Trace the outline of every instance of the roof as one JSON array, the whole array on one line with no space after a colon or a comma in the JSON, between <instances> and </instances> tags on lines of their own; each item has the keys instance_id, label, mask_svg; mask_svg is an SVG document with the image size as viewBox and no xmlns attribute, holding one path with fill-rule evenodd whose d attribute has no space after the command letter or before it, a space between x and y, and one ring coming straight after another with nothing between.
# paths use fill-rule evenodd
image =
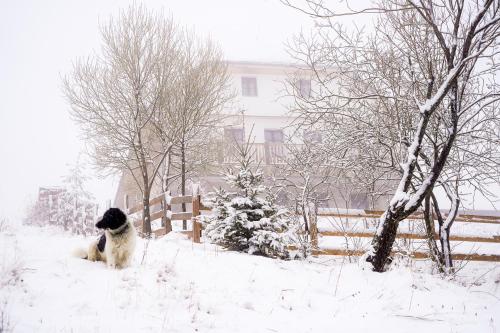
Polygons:
<instances>
[{"instance_id":1,"label":"roof","mask_svg":"<svg viewBox=\"0 0 500 333\"><path fill-rule=\"evenodd\" d=\"M227 61L228 67L230 72L234 74L244 74L285 75L301 72L308 72L309 70L304 66L296 63L272 62L243 61L242 61Z\"/></svg>"}]
</instances>

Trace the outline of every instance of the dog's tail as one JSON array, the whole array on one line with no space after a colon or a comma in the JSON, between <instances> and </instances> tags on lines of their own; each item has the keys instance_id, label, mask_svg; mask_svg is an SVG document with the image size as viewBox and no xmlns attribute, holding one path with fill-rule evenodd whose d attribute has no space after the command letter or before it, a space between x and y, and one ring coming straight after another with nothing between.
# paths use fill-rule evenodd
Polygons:
<instances>
[{"instance_id":1,"label":"dog's tail","mask_svg":"<svg viewBox=\"0 0 500 333\"><path fill-rule=\"evenodd\" d=\"M72 255L74 257L84 259L88 259L88 253L85 249L81 248L76 248L78 249L73 250Z\"/></svg>"}]
</instances>

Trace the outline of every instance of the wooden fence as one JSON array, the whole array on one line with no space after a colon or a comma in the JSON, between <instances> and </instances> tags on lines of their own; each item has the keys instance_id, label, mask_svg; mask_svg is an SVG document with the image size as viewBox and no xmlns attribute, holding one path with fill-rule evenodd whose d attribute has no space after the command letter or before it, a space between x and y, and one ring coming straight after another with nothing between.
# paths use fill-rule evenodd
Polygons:
<instances>
[{"instance_id":1,"label":"wooden fence","mask_svg":"<svg viewBox=\"0 0 500 333\"><path fill-rule=\"evenodd\" d=\"M327 231L318 231L316 223L311 226L311 241L315 249L312 254L320 255L358 256L367 251L361 250L333 249L322 249L318 247L318 237L324 237L331 236L335 237L360 238L373 238L374 232L364 231L345 231L341 230ZM320 217L345 218L358 219L375 219L380 217L385 212L381 211L366 210L362 213L343 213L321 212L317 215ZM455 219L456 222L462 222L492 224L500 224L500 216L486 216L463 214ZM500 262L500 255L490 254L482 254L472 253L468 254L462 253L455 253L451 256L456 260L487 261ZM491 237L461 236L457 235L455 236L450 236L450 241L489 243L500 244L500 235L495 235ZM426 236L422 234L402 232L398 232L396 239L417 240L425 240ZM418 259L429 258L428 252L412 252L411 256ZM413 214L407 220L417 220L423 218L422 214ZM434 239L439 239L437 233Z\"/></svg>"},{"instance_id":2,"label":"wooden fence","mask_svg":"<svg viewBox=\"0 0 500 333\"><path fill-rule=\"evenodd\" d=\"M183 230L182 233L186 234L196 243L200 243L202 227L195 217L200 215L202 210L210 210L202 205L200 195L196 193L185 196L171 196L168 192L155 197L150 200L150 209L154 211L153 207L160 208L151 214L151 222L162 219L162 227L152 230L156 237L160 237L172 231L172 221L192 221L192 231ZM319 231L316 224L310 225L311 242L314 249L312 254L319 255L358 256L363 254L365 250L331 249L322 249L318 247L318 238L323 237L372 238L374 232L364 231ZM376 219L382 215L383 211L366 210L361 213L347 213L319 212L318 217L362 219ZM463 253L455 253L451 256L456 260L487 261L500 262L500 255L491 254ZM455 222L462 222L492 224L500 224L500 216L484 216L464 214L456 218ZM455 235L450 237L451 241L482 243L493 243L500 244L500 235L495 235L491 237L463 236ZM402 232L398 232L396 239L415 240L425 240L426 236L422 234ZM126 196L125 203L127 214L132 215L143 211L142 204L128 208L128 201ZM191 204L191 212L172 212L172 205ZM429 254L425 252L411 252L411 256L418 259L428 258ZM413 214L407 220L415 220L422 219L422 214ZM136 221L136 227L142 228L142 219ZM439 239L437 234L434 239Z\"/></svg>"},{"instance_id":3,"label":"wooden fence","mask_svg":"<svg viewBox=\"0 0 500 333\"><path fill-rule=\"evenodd\" d=\"M157 210L150 215L152 225L155 220L162 219L161 223L162 227L152 230L152 233L157 237L164 236L172 231L172 221L181 221L192 220L192 231L183 230L182 233L186 234L196 243L200 243L201 231L201 224L197 221L196 217L200 215L202 210L208 210L208 208L204 207L201 202L201 196L195 192L193 195L179 196L171 196L169 192L167 192L150 199L150 210L152 211ZM132 207L128 207L128 197L125 195L124 204L128 216L142 212L143 208L142 204L137 205ZM173 212L172 207L176 205L181 205L183 204L191 204L191 211L189 212L182 211L178 212ZM134 225L142 230L143 219L138 219Z\"/></svg>"}]
</instances>

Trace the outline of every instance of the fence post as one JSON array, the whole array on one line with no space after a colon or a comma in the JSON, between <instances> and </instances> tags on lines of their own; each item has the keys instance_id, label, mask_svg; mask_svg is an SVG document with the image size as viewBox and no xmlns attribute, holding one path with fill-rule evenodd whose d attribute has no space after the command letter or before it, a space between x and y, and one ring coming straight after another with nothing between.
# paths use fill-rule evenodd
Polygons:
<instances>
[{"instance_id":1,"label":"fence post","mask_svg":"<svg viewBox=\"0 0 500 333\"><path fill-rule=\"evenodd\" d=\"M162 201L163 217L164 224L165 230L165 234L167 234L172 231L172 225L170 217L171 208L170 199L170 191L167 191L164 193L164 197Z\"/></svg>"},{"instance_id":2,"label":"fence post","mask_svg":"<svg viewBox=\"0 0 500 333\"><path fill-rule=\"evenodd\" d=\"M192 201L192 218L193 242L198 243L200 243L201 231L201 223L197 221L197 217L200 215L200 203L201 197L198 190L197 186L193 186Z\"/></svg>"}]
</instances>

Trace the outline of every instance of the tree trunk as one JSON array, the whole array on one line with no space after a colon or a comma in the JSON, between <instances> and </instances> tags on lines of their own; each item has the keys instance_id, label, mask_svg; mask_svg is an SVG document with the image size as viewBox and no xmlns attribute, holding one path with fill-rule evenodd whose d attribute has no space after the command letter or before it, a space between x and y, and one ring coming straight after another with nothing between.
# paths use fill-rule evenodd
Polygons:
<instances>
[{"instance_id":1,"label":"tree trunk","mask_svg":"<svg viewBox=\"0 0 500 333\"><path fill-rule=\"evenodd\" d=\"M444 273L444 261L442 253L441 254L439 250L435 238L435 225L431 210L430 195L425 197L424 206L424 219L426 230L427 242L429 250L430 257L436 264L440 273Z\"/></svg>"},{"instance_id":2,"label":"tree trunk","mask_svg":"<svg viewBox=\"0 0 500 333\"><path fill-rule=\"evenodd\" d=\"M143 217L142 231L145 236L149 238L151 234L151 223L149 202L151 189L149 181L148 172L148 167L146 159L146 155L144 151L144 146L142 140L142 134L140 130L137 130L138 148L136 153L138 156L140 167L143 185L143 196L142 200L143 210L142 219ZM138 106L138 95L136 95L136 102ZM155 177L154 173L152 176ZM136 111L139 113L139 110Z\"/></svg>"},{"instance_id":3,"label":"tree trunk","mask_svg":"<svg viewBox=\"0 0 500 333\"><path fill-rule=\"evenodd\" d=\"M399 222L407 217L396 210L395 214L389 209L384 212L381 218L377 232L372 241L372 251L368 255L366 260L372 264L374 272L383 272L386 264L391 261L390 256L393 244L395 240Z\"/></svg>"},{"instance_id":4,"label":"tree trunk","mask_svg":"<svg viewBox=\"0 0 500 333\"><path fill-rule=\"evenodd\" d=\"M185 151L185 147L184 140L182 140L181 145L181 195L184 196L186 195L186 170ZM183 230L187 230L187 221L183 219ZM182 202L182 211L186 213L186 204Z\"/></svg>"},{"instance_id":5,"label":"tree trunk","mask_svg":"<svg viewBox=\"0 0 500 333\"><path fill-rule=\"evenodd\" d=\"M452 126L448 137L437 158L434 162L428 176L423 182L413 195L409 196L407 192L411 184L419 155L422 142L429 119L431 113L423 113L412 145L408 153L407 161L405 164L404 172L396 193L380 220L379 226L371 244L371 248L368 253L366 260L372 263L374 271L383 272L390 255L391 250L396 237L397 230L399 222L403 220L418 209L425 198L431 193L432 189L445 165L446 161L454 142L457 133L458 117L456 105L453 101L450 109ZM456 88L457 84L456 79L449 84L453 88L451 96L456 101ZM437 108L437 103L433 108Z\"/></svg>"},{"instance_id":6,"label":"tree trunk","mask_svg":"<svg viewBox=\"0 0 500 333\"><path fill-rule=\"evenodd\" d=\"M300 214L301 212L304 222L304 230L306 234L309 233L309 217L307 213L306 212L306 205L303 200L303 202L301 204L301 209Z\"/></svg>"},{"instance_id":7,"label":"tree trunk","mask_svg":"<svg viewBox=\"0 0 500 333\"><path fill-rule=\"evenodd\" d=\"M142 230L143 234L147 237L150 237L152 230L151 226L150 209L149 201L150 199L150 189L146 186L145 186L142 203L143 205L143 223Z\"/></svg>"},{"instance_id":8,"label":"tree trunk","mask_svg":"<svg viewBox=\"0 0 500 333\"><path fill-rule=\"evenodd\" d=\"M317 220L317 206L315 202L311 202L307 203L307 213L309 225L309 231L311 239L311 244L313 248L314 249L318 249L318 241Z\"/></svg>"},{"instance_id":9,"label":"tree trunk","mask_svg":"<svg viewBox=\"0 0 500 333\"><path fill-rule=\"evenodd\" d=\"M143 221L142 230L144 235L149 238L151 235L152 228L151 230L150 206L149 203L151 189L150 187L147 166L145 160L144 155L141 150L141 157L143 164L142 172L143 184L144 189L143 192L142 205L143 203Z\"/></svg>"},{"instance_id":10,"label":"tree trunk","mask_svg":"<svg viewBox=\"0 0 500 333\"><path fill-rule=\"evenodd\" d=\"M169 180L171 164L171 154L170 151L166 157L164 164L165 164L164 170L162 178L162 192L164 193L168 191L169 189Z\"/></svg>"},{"instance_id":11,"label":"tree trunk","mask_svg":"<svg viewBox=\"0 0 500 333\"><path fill-rule=\"evenodd\" d=\"M451 249L449 237L450 236L450 232L451 224L447 229L443 226L440 227L439 235L443 257L444 264L446 268L446 273L451 273L453 269L453 264L451 254Z\"/></svg>"},{"instance_id":12,"label":"tree trunk","mask_svg":"<svg viewBox=\"0 0 500 333\"><path fill-rule=\"evenodd\" d=\"M410 199L407 192L411 184L417 164L417 160L430 116L431 112L421 113L418 126L412 144L409 149L406 162L403 168L403 175L401 179L396 192L388 207L380 219L377 231L372 240L371 247L366 258L367 261L372 263L374 271L383 272L386 264L391 262L390 256L393 244L395 240L399 222L407 217L419 207L428 189L426 188L424 193L420 194L417 201L407 208L405 207Z\"/></svg>"},{"instance_id":13,"label":"tree trunk","mask_svg":"<svg viewBox=\"0 0 500 333\"><path fill-rule=\"evenodd\" d=\"M447 217L444 220L437 204L437 199L433 196L433 200L436 204L435 205L435 211L438 219L439 225L439 236L444 265L445 269L445 273L448 274L453 272L453 263L451 254L450 237L449 239L451 228L455 220L458 213L458 208L461 200L457 197L453 197L447 192L452 204Z\"/></svg>"}]
</instances>

